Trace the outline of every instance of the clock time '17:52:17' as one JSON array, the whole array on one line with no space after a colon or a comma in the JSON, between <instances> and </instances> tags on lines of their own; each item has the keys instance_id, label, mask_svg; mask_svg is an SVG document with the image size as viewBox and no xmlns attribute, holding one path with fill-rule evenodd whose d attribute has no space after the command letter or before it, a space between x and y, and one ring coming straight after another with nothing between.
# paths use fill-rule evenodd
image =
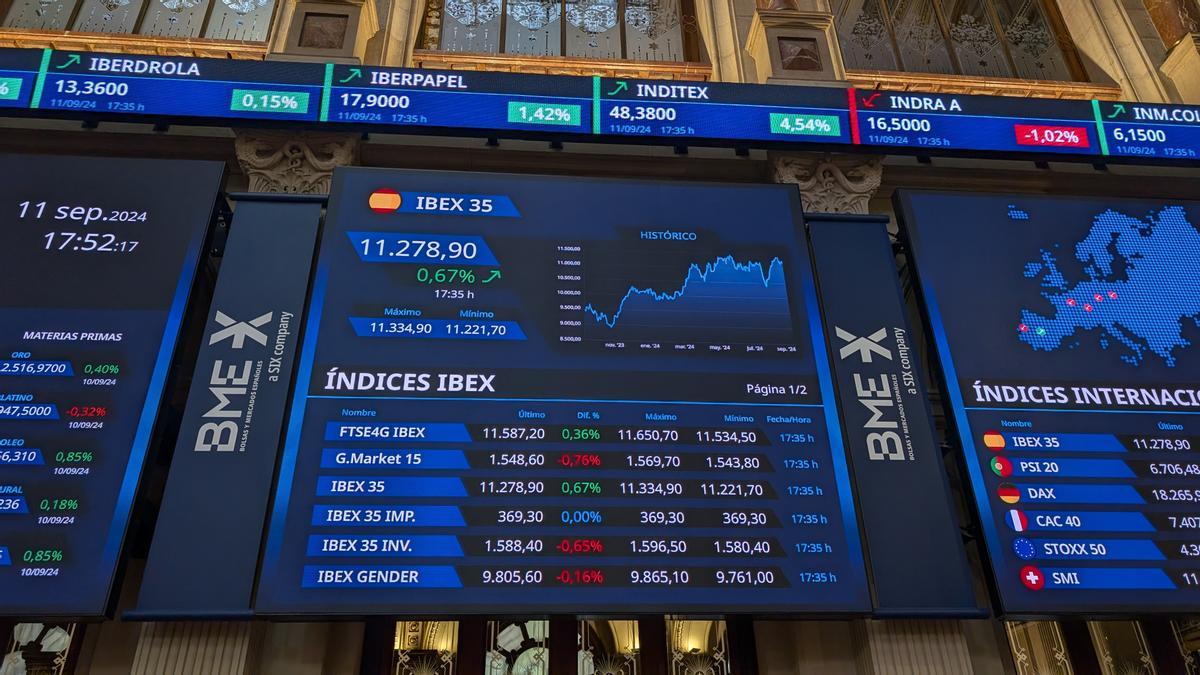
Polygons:
<instances>
[{"instance_id":1,"label":"clock time '17:52:17'","mask_svg":"<svg viewBox=\"0 0 1200 675\"><path fill-rule=\"evenodd\" d=\"M82 227L88 227L95 223L145 223L150 215L144 210L104 208L92 205L69 205L49 206L47 202L24 201L17 204L17 220L49 220ZM47 232L41 236L43 251L55 251L130 253L137 249L140 242L124 234L90 231L85 232L60 230Z\"/></svg>"}]
</instances>

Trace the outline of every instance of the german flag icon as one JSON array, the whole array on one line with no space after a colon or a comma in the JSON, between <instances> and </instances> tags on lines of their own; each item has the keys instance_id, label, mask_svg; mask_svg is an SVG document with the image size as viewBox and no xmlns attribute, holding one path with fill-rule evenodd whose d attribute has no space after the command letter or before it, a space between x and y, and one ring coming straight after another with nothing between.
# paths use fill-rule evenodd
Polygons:
<instances>
[{"instance_id":1,"label":"german flag icon","mask_svg":"<svg viewBox=\"0 0 1200 675\"><path fill-rule=\"evenodd\" d=\"M1001 456L997 456L990 459L990 468L998 477L1008 477L1012 475L1013 471L1013 465L1011 461L1005 457Z\"/></svg>"},{"instance_id":2,"label":"german flag icon","mask_svg":"<svg viewBox=\"0 0 1200 675\"><path fill-rule=\"evenodd\" d=\"M371 210L377 213L385 214L395 212L402 204L401 194L394 190L387 188L380 188L371 193L368 200L368 205Z\"/></svg>"},{"instance_id":3,"label":"german flag icon","mask_svg":"<svg viewBox=\"0 0 1200 675\"><path fill-rule=\"evenodd\" d=\"M997 490L997 495L1005 504L1017 504L1020 500L1020 490L1014 485L1010 483L1002 483Z\"/></svg>"},{"instance_id":4,"label":"german flag icon","mask_svg":"<svg viewBox=\"0 0 1200 675\"><path fill-rule=\"evenodd\" d=\"M1006 446L1006 442L1003 435L999 432L995 431L989 431L984 434L983 439L985 446L990 449L997 452L1003 450Z\"/></svg>"}]
</instances>

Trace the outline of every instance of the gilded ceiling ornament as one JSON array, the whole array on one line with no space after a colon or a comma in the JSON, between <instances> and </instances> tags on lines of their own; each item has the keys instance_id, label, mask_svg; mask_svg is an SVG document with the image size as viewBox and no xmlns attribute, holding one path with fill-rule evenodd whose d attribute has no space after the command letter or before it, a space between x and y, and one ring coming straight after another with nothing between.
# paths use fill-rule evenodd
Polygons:
<instances>
[{"instance_id":1,"label":"gilded ceiling ornament","mask_svg":"<svg viewBox=\"0 0 1200 675\"><path fill-rule=\"evenodd\" d=\"M267 5L270 0L222 0L222 3L233 12L241 16L248 14L256 9Z\"/></svg>"},{"instance_id":2,"label":"gilded ceiling ornament","mask_svg":"<svg viewBox=\"0 0 1200 675\"><path fill-rule=\"evenodd\" d=\"M501 0L447 0L444 5L446 13L452 17L459 24L468 29L467 37L472 39L476 36L476 32L480 27L493 21L501 14Z\"/></svg>"},{"instance_id":3,"label":"gilded ceiling ornament","mask_svg":"<svg viewBox=\"0 0 1200 675\"><path fill-rule=\"evenodd\" d=\"M160 3L163 7L172 12L177 13L193 8L201 4L202 0L160 0Z\"/></svg>"},{"instance_id":4,"label":"gilded ceiling ornament","mask_svg":"<svg viewBox=\"0 0 1200 675\"><path fill-rule=\"evenodd\" d=\"M509 3L507 14L522 26L532 31L541 30L561 17L561 7L559 2L548 0L515 0ZM529 36L531 40L537 38Z\"/></svg>"},{"instance_id":5,"label":"gilded ceiling ornament","mask_svg":"<svg viewBox=\"0 0 1200 675\"><path fill-rule=\"evenodd\" d=\"M598 46L596 35L606 32L617 26L617 8L614 0L578 0L568 4L566 14L567 21L573 26L581 30L590 36L589 46L594 48Z\"/></svg>"},{"instance_id":6,"label":"gilded ceiling ornament","mask_svg":"<svg viewBox=\"0 0 1200 675\"><path fill-rule=\"evenodd\" d=\"M851 30L852 41L859 45L866 51L871 51L883 40L887 37L886 27L881 19L875 13L864 12L860 13Z\"/></svg>"},{"instance_id":7,"label":"gilded ceiling ornament","mask_svg":"<svg viewBox=\"0 0 1200 675\"><path fill-rule=\"evenodd\" d=\"M629 0L626 11L626 19L627 25L643 34L652 41L656 40L672 29L679 25L679 11L672 0ZM657 49L658 45L651 41L650 49Z\"/></svg>"},{"instance_id":8,"label":"gilded ceiling ornament","mask_svg":"<svg viewBox=\"0 0 1200 675\"><path fill-rule=\"evenodd\" d=\"M921 70L928 68L934 68L935 62L944 51L943 37L940 29L934 22L931 17L923 18L912 12L897 28L897 37L902 49L906 55L910 54L918 56L922 59L923 63L920 68L915 64L909 63L909 58L905 57L906 64L910 69Z\"/></svg>"},{"instance_id":9,"label":"gilded ceiling ornament","mask_svg":"<svg viewBox=\"0 0 1200 675\"><path fill-rule=\"evenodd\" d=\"M990 24L986 21L982 22L972 15L963 13L951 28L950 35L952 40L977 59L981 67L987 67L989 63L989 56L993 54L998 45L998 37Z\"/></svg>"},{"instance_id":10,"label":"gilded ceiling ornament","mask_svg":"<svg viewBox=\"0 0 1200 675\"><path fill-rule=\"evenodd\" d=\"M1040 58L1044 54L1054 45L1054 39L1046 28L1041 22L1035 23L1024 17L1019 17L1012 21L1005 31L1005 37L1020 51L1034 59Z\"/></svg>"}]
</instances>

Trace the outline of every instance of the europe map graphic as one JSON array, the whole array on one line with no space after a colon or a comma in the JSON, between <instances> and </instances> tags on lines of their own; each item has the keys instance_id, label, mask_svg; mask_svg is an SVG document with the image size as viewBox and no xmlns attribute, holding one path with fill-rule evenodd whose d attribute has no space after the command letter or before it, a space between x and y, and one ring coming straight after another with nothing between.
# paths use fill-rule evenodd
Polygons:
<instances>
[{"instance_id":1,"label":"europe map graphic","mask_svg":"<svg viewBox=\"0 0 1200 675\"><path fill-rule=\"evenodd\" d=\"M1024 277L1039 280L1045 297L1055 310L1047 316L1023 307L1017 329L1019 338L1036 351L1054 351L1079 345L1074 338L1082 332L1099 331L1100 346L1108 350L1114 340L1124 347L1119 358L1136 367L1151 355L1174 367L1180 352L1192 344L1183 335L1185 321L1200 326L1200 234L1181 206L1166 206L1141 218L1109 209L1095 216L1087 236L1074 244L1074 256L1082 265L1086 279L1070 282L1059 268L1057 253L1063 246L1040 250L1040 259L1025 264ZM1011 204L1007 213L1011 220L1029 220L1029 213Z\"/></svg>"}]
</instances>

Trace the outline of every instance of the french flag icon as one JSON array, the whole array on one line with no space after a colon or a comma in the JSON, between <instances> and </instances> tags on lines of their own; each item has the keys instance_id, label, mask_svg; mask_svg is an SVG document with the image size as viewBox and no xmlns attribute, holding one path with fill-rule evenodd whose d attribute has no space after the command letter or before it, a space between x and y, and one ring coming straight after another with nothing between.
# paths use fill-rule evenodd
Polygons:
<instances>
[{"instance_id":1,"label":"french flag icon","mask_svg":"<svg viewBox=\"0 0 1200 675\"><path fill-rule=\"evenodd\" d=\"M1007 512L1006 520L1009 526L1016 532L1025 532L1028 528L1028 521L1026 516L1021 510L1012 509Z\"/></svg>"}]
</instances>

